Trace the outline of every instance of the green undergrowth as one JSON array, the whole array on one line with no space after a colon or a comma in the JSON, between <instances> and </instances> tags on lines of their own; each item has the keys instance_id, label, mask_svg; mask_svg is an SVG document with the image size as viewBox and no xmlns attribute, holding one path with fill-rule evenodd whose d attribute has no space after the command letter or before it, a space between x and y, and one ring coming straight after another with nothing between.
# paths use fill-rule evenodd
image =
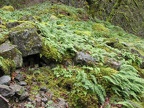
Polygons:
<instances>
[{"instance_id":1,"label":"green undergrowth","mask_svg":"<svg viewBox=\"0 0 144 108\"><path fill-rule=\"evenodd\" d=\"M0 75L4 75L5 74L10 75L12 74L10 73L15 71L15 66L13 61L9 59L4 59L4 58L0 56L0 71L1 71Z\"/></svg>"},{"instance_id":2,"label":"green undergrowth","mask_svg":"<svg viewBox=\"0 0 144 108\"><path fill-rule=\"evenodd\" d=\"M126 33L123 29L117 26L112 25L108 22L106 22L96 19L92 19L88 17L86 11L83 9L75 8L68 6L57 4L52 5L48 2L41 4L19 10L16 10L12 12L6 11L0 9L0 14L1 18L5 23L12 22L20 21L23 25L22 30L28 27L27 23L31 23L35 25L43 43L42 49L40 55L49 61L56 63L54 68L48 67L44 67L37 69L30 69L24 73L27 77L27 84L32 85L30 91L32 100L34 98L33 95L37 94L40 88L45 86L51 90L54 94L53 100L58 97L62 97L68 101L70 108L98 108L104 106L104 105L112 107L116 106L120 104L124 107L133 108L137 105L141 106L143 101L144 85L144 79L142 78L144 74L144 70L139 68L142 61L138 54L131 53L131 49L135 49L139 52L141 56L144 56L144 39L131 34ZM76 65L74 59L76 55L80 51L85 52L95 59L96 63L90 66L84 65ZM116 69L106 63L111 59L120 63L120 67ZM17 30L17 26L11 29L12 31ZM109 102L106 100L109 99Z\"/></svg>"}]
</instances>

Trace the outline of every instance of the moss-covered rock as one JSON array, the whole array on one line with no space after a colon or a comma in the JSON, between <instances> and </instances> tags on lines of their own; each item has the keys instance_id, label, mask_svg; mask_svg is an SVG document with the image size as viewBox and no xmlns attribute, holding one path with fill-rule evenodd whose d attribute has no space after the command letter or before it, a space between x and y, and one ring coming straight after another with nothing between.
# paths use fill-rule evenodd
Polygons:
<instances>
[{"instance_id":1,"label":"moss-covered rock","mask_svg":"<svg viewBox=\"0 0 144 108\"><path fill-rule=\"evenodd\" d=\"M22 67L23 59L22 61L22 56L21 52L17 49L15 45L9 44L11 43L7 41L7 42L4 43L0 45L0 56L4 57L2 58L13 60L14 63L17 68Z\"/></svg>"},{"instance_id":2,"label":"moss-covered rock","mask_svg":"<svg viewBox=\"0 0 144 108\"><path fill-rule=\"evenodd\" d=\"M10 75L15 69L15 64L12 60L8 59L4 59L4 58L0 56L0 76L5 75L3 74L7 74Z\"/></svg>"},{"instance_id":3,"label":"moss-covered rock","mask_svg":"<svg viewBox=\"0 0 144 108\"><path fill-rule=\"evenodd\" d=\"M11 30L9 34L11 42L16 45L18 46L18 48L21 52L23 57L26 56L40 53L41 48L42 44L40 37L37 32L37 29L33 23L29 22L25 22L15 27L11 28Z\"/></svg>"},{"instance_id":4,"label":"moss-covered rock","mask_svg":"<svg viewBox=\"0 0 144 108\"><path fill-rule=\"evenodd\" d=\"M12 6L5 6L1 8L3 9L2 10L13 12L14 11L14 7Z\"/></svg>"}]
</instances>

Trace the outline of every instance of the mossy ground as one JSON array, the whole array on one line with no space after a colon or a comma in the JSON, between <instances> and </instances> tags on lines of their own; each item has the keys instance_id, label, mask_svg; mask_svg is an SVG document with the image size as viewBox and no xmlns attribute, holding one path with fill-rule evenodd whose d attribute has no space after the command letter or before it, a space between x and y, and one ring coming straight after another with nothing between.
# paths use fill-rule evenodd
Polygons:
<instances>
[{"instance_id":1,"label":"mossy ground","mask_svg":"<svg viewBox=\"0 0 144 108\"><path fill-rule=\"evenodd\" d=\"M54 98L58 97L62 97L67 100L71 108L97 108L101 105L106 103L105 99L113 97L119 98L118 100L125 102L126 99L133 100L133 97L139 97L139 95L135 95L134 89L131 94L124 88L119 87L123 87L120 82L126 84L123 82L128 81L131 85L128 85L128 89L130 89L132 84L136 83L138 88L137 93L141 95L144 88L138 85L143 85L143 83L137 84L137 80L143 81L142 76L143 70L138 67L141 61L139 57L139 60L136 55L132 54L130 50L132 48L136 48L143 56L144 52L144 39L143 39L132 34L129 34L121 28L117 26L111 25L110 23L96 19L90 20L90 18L84 19L87 14L84 9L75 8L68 6L57 4L50 4L49 2L45 2L45 3L37 5L20 10L16 10L13 12L9 12L0 10L0 15L2 19L6 22L17 21L21 21L24 16L32 16L39 19L32 19L26 18L25 21L28 20L27 23L31 23L37 26L38 31L37 31L43 40L43 48L41 52L41 56L47 58L51 63L51 64L55 63L55 68L48 67L44 67L32 70L33 69L28 70L24 73L26 76L28 85L32 85L30 92L32 94L31 98L35 98L32 96L38 93L39 88L44 86L50 89L54 94ZM79 51L83 51L91 55L95 60L96 58L97 63L91 66L83 66L74 64L74 58ZM126 76L119 70L112 69L110 66L105 66L104 63L109 59L107 58L112 58L117 61L118 61L123 65L130 65L127 70L125 73L127 75L126 79L129 75L133 75L135 81L132 83L129 82L130 77L128 80L122 78ZM130 67L130 66L135 67L139 71L135 73L134 69ZM107 45L108 42L114 43L114 46ZM23 30L30 26L24 24ZM14 31L18 27L15 27L10 30ZM112 100L115 105L119 102ZM124 95L129 97L123 99L122 97ZM109 80L110 78L113 77L113 79ZM112 106L109 102L108 104ZM126 93L127 95L123 94ZM129 94L131 97L130 99Z\"/></svg>"}]
</instances>

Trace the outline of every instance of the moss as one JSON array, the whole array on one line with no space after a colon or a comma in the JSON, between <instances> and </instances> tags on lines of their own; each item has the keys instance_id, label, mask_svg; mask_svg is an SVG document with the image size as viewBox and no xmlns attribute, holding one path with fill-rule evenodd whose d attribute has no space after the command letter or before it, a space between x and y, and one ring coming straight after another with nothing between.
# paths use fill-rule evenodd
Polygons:
<instances>
[{"instance_id":1,"label":"moss","mask_svg":"<svg viewBox=\"0 0 144 108\"><path fill-rule=\"evenodd\" d=\"M15 27L11 28L11 32L18 31L22 31L26 29L34 29L35 28L35 24L33 22L27 21L19 21L20 25L19 25Z\"/></svg>"},{"instance_id":2,"label":"moss","mask_svg":"<svg viewBox=\"0 0 144 108\"><path fill-rule=\"evenodd\" d=\"M106 40L107 42L106 43L107 45L112 47L115 48L119 49L120 50L126 48L122 43L120 43L118 39L114 38L110 38Z\"/></svg>"},{"instance_id":3,"label":"moss","mask_svg":"<svg viewBox=\"0 0 144 108\"><path fill-rule=\"evenodd\" d=\"M4 43L8 38L9 37L7 32L1 32L0 37L0 44Z\"/></svg>"},{"instance_id":4,"label":"moss","mask_svg":"<svg viewBox=\"0 0 144 108\"><path fill-rule=\"evenodd\" d=\"M12 6L5 6L1 8L3 9L2 10L13 12L14 11L14 7Z\"/></svg>"},{"instance_id":5,"label":"moss","mask_svg":"<svg viewBox=\"0 0 144 108\"><path fill-rule=\"evenodd\" d=\"M123 44L121 43L115 43L114 46L114 48L116 48L120 50L124 48L125 48Z\"/></svg>"},{"instance_id":6,"label":"moss","mask_svg":"<svg viewBox=\"0 0 144 108\"><path fill-rule=\"evenodd\" d=\"M5 29L6 29L6 26L2 25L0 25L0 28Z\"/></svg>"},{"instance_id":7,"label":"moss","mask_svg":"<svg viewBox=\"0 0 144 108\"><path fill-rule=\"evenodd\" d=\"M108 76L118 73L118 71L109 67L101 67L100 69L102 76Z\"/></svg>"},{"instance_id":8,"label":"moss","mask_svg":"<svg viewBox=\"0 0 144 108\"><path fill-rule=\"evenodd\" d=\"M4 59L4 58L0 56L0 70L4 73L2 74L6 74L10 75L15 69L15 65L13 61L9 59Z\"/></svg>"},{"instance_id":9,"label":"moss","mask_svg":"<svg viewBox=\"0 0 144 108\"><path fill-rule=\"evenodd\" d=\"M94 25L93 23L92 29L97 31L100 32L104 32L108 34L109 33L109 29L105 27L102 23L95 23Z\"/></svg>"},{"instance_id":10,"label":"moss","mask_svg":"<svg viewBox=\"0 0 144 108\"><path fill-rule=\"evenodd\" d=\"M50 20L57 20L58 19L55 15L51 15L50 18Z\"/></svg>"},{"instance_id":11,"label":"moss","mask_svg":"<svg viewBox=\"0 0 144 108\"><path fill-rule=\"evenodd\" d=\"M68 17L74 19L78 19L78 13L77 13L75 8L71 7L68 8L67 6L63 5L53 5L50 10L50 12L53 12L57 14L55 15L57 15L62 18L63 17ZM59 16L59 15L60 15L61 16Z\"/></svg>"},{"instance_id":12,"label":"moss","mask_svg":"<svg viewBox=\"0 0 144 108\"><path fill-rule=\"evenodd\" d=\"M72 108L95 108L93 107L98 108L98 101L97 97L93 94L89 93L86 93L88 92L83 89L84 88L79 87L77 88L75 88L71 93L69 97L70 99L69 98L70 104L69 106Z\"/></svg>"},{"instance_id":13,"label":"moss","mask_svg":"<svg viewBox=\"0 0 144 108\"><path fill-rule=\"evenodd\" d=\"M49 42L45 39L41 40L43 41L42 50L41 51L41 55L45 57L45 58L49 60L53 60L57 62L61 62L62 60L62 56L57 49L53 46L52 46L50 42Z\"/></svg>"},{"instance_id":14,"label":"moss","mask_svg":"<svg viewBox=\"0 0 144 108\"><path fill-rule=\"evenodd\" d=\"M83 31L75 30L74 33L76 33L78 35L82 35L91 36L91 32L89 31Z\"/></svg>"}]
</instances>

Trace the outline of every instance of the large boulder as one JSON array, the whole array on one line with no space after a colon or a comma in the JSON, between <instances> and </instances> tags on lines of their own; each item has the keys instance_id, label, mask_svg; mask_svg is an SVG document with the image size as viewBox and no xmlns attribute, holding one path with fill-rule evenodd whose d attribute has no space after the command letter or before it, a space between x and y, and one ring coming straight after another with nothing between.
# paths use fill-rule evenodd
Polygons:
<instances>
[{"instance_id":1,"label":"large boulder","mask_svg":"<svg viewBox=\"0 0 144 108\"><path fill-rule=\"evenodd\" d=\"M20 51L18 50L16 45L12 45L9 41L6 41L6 42L0 45L0 56L1 56L6 59L9 59L14 61L15 65L17 68L22 66L22 61L23 63L22 56L22 55Z\"/></svg>"},{"instance_id":2,"label":"large boulder","mask_svg":"<svg viewBox=\"0 0 144 108\"><path fill-rule=\"evenodd\" d=\"M37 30L34 24L30 22L26 21L28 22L25 22L13 28L11 28L11 32L9 33L11 42L16 45L17 45L18 48L21 52L23 57L36 54L40 53L41 47L42 47L42 43L40 38L37 32Z\"/></svg>"}]
</instances>

